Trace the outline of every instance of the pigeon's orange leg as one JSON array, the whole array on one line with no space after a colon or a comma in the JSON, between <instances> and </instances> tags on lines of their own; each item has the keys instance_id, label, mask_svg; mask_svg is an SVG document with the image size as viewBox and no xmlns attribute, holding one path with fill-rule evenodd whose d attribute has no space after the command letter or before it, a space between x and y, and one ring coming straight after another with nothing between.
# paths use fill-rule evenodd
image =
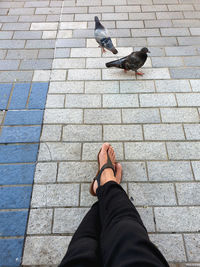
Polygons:
<instances>
[{"instance_id":1,"label":"pigeon's orange leg","mask_svg":"<svg viewBox=\"0 0 200 267\"><path fill-rule=\"evenodd\" d=\"M128 70L124 69L124 73L128 72L126 71Z\"/></svg>"},{"instance_id":2,"label":"pigeon's orange leg","mask_svg":"<svg viewBox=\"0 0 200 267\"><path fill-rule=\"evenodd\" d=\"M106 53L106 51L102 46L102 53Z\"/></svg>"},{"instance_id":3,"label":"pigeon's orange leg","mask_svg":"<svg viewBox=\"0 0 200 267\"><path fill-rule=\"evenodd\" d=\"M136 72L136 75L140 75L143 76L145 74L141 72Z\"/></svg>"}]
</instances>

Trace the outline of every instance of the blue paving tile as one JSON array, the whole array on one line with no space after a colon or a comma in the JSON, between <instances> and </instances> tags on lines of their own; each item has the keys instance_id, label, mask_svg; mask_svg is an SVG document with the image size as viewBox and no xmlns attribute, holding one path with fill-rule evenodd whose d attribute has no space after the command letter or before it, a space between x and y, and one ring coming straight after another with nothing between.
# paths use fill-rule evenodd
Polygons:
<instances>
[{"instance_id":1,"label":"blue paving tile","mask_svg":"<svg viewBox=\"0 0 200 267\"><path fill-rule=\"evenodd\" d=\"M2 110L6 109L9 98L11 91L12 88L12 84L0 84L0 110Z\"/></svg>"},{"instance_id":2,"label":"blue paving tile","mask_svg":"<svg viewBox=\"0 0 200 267\"><path fill-rule=\"evenodd\" d=\"M20 266L22 254L24 239L0 239L0 267L15 267Z\"/></svg>"},{"instance_id":3,"label":"blue paving tile","mask_svg":"<svg viewBox=\"0 0 200 267\"><path fill-rule=\"evenodd\" d=\"M0 145L0 163L18 163L22 162L26 163L31 162L36 162L37 157L38 145L39 144L26 144L24 145Z\"/></svg>"},{"instance_id":4,"label":"blue paving tile","mask_svg":"<svg viewBox=\"0 0 200 267\"><path fill-rule=\"evenodd\" d=\"M16 84L14 88L10 104L9 105L8 109L25 109L28 98L30 87L30 83L24 83L20 84Z\"/></svg>"},{"instance_id":5,"label":"blue paving tile","mask_svg":"<svg viewBox=\"0 0 200 267\"><path fill-rule=\"evenodd\" d=\"M35 164L30 164L22 165L24 164L20 165L0 165L0 185L8 185L27 184L31 184L33 183L35 167Z\"/></svg>"},{"instance_id":6,"label":"blue paving tile","mask_svg":"<svg viewBox=\"0 0 200 267\"><path fill-rule=\"evenodd\" d=\"M0 209L20 209L29 208L30 199L32 190L32 186L23 186L19 187L0 187Z\"/></svg>"},{"instance_id":7,"label":"blue paving tile","mask_svg":"<svg viewBox=\"0 0 200 267\"><path fill-rule=\"evenodd\" d=\"M43 116L43 110L25 110L21 111L7 111L4 123L4 125L37 125L42 124Z\"/></svg>"},{"instance_id":8,"label":"blue paving tile","mask_svg":"<svg viewBox=\"0 0 200 267\"><path fill-rule=\"evenodd\" d=\"M19 126L12 127L4 126L2 129L0 136L0 143L18 143L35 142L39 142L40 138L41 126Z\"/></svg>"},{"instance_id":9,"label":"blue paving tile","mask_svg":"<svg viewBox=\"0 0 200 267\"><path fill-rule=\"evenodd\" d=\"M27 220L28 214L28 210L26 211L11 211L5 212L1 211L0 214L0 236L23 236L25 233Z\"/></svg>"},{"instance_id":10,"label":"blue paving tile","mask_svg":"<svg viewBox=\"0 0 200 267\"><path fill-rule=\"evenodd\" d=\"M32 86L30 97L28 105L29 110L30 109L43 109L45 108L46 98L48 90L48 83L33 83Z\"/></svg>"}]
</instances>

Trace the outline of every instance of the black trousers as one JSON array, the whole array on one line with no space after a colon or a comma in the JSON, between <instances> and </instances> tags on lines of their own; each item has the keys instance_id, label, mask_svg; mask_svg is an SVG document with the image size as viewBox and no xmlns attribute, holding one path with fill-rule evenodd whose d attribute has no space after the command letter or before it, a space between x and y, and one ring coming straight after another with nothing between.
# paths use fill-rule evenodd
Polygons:
<instances>
[{"instance_id":1,"label":"black trousers","mask_svg":"<svg viewBox=\"0 0 200 267\"><path fill-rule=\"evenodd\" d=\"M145 227L136 209L121 186L114 182L110 181L97 189L97 194L98 200L91 208L82 221L74 235L69 245L68 250L59 267L98 267L102 266L109 267L158 267L169 266L166 260L156 246L150 241Z\"/></svg>"}]
</instances>

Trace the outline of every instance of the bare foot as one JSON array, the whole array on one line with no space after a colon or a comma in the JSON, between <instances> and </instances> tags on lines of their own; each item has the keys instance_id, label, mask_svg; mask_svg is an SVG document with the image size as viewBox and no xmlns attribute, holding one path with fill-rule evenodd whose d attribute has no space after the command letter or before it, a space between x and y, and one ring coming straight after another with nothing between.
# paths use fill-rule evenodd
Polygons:
<instances>
[{"instance_id":1,"label":"bare foot","mask_svg":"<svg viewBox=\"0 0 200 267\"><path fill-rule=\"evenodd\" d=\"M114 181L120 184L122 177L122 167L120 163L116 163L115 160L115 154L114 150L110 144L106 143L105 142L102 146L102 148L99 154L99 165L100 169L101 169L103 165L107 163L107 150L111 161L114 167L116 172L116 176L114 176L113 170L108 168L103 171L101 175L100 184L102 185L109 181ZM95 181L93 185L93 190L95 194L98 186L97 181Z\"/></svg>"}]
</instances>

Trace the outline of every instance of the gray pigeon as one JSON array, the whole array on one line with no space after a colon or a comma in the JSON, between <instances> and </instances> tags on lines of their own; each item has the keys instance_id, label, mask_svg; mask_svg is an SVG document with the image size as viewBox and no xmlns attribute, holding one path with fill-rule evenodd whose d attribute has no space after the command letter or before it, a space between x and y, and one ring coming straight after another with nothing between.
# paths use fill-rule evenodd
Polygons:
<instances>
[{"instance_id":1,"label":"gray pigeon","mask_svg":"<svg viewBox=\"0 0 200 267\"><path fill-rule=\"evenodd\" d=\"M95 28L94 32L95 38L97 42L100 46L102 48L102 52L106 52L104 48L105 48L110 51L114 54L117 54L118 52L114 46L110 37L109 36L108 32L100 22L98 17L96 15L95 17Z\"/></svg>"},{"instance_id":2,"label":"gray pigeon","mask_svg":"<svg viewBox=\"0 0 200 267\"><path fill-rule=\"evenodd\" d=\"M145 73L137 72L137 70L143 66L146 61L148 56L148 55L146 54L151 52L145 47L139 51L133 52L129 55L120 59L106 63L106 67L110 68L111 67L121 68L124 69L124 73L125 72L129 70L135 71L135 74L138 75L142 75Z\"/></svg>"}]
</instances>

